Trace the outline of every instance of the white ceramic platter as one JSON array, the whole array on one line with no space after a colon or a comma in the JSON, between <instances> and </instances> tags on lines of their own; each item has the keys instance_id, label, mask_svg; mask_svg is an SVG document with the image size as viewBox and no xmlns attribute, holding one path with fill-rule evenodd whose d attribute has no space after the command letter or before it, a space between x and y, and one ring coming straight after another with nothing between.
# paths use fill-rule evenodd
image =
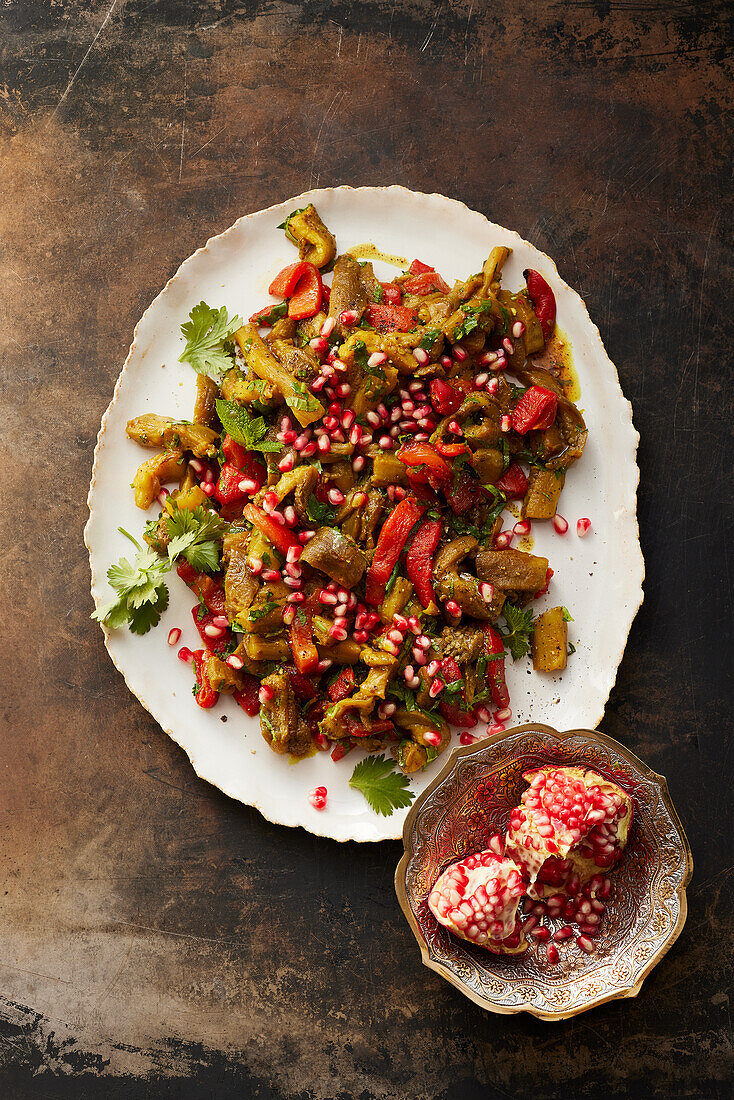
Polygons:
<instances>
[{"instance_id":1,"label":"white ceramic platter","mask_svg":"<svg viewBox=\"0 0 734 1100\"><path fill-rule=\"evenodd\" d=\"M245 317L270 300L266 289L274 275L297 254L278 227L288 212L312 201L336 237L339 250L370 241L383 253L420 259L435 266L449 282L480 269L490 249L499 243L514 250L502 274L505 288L520 288L525 267L537 268L551 284L557 298L558 322L570 340L582 391L579 403L590 431L584 457L569 473L560 506L571 527L566 537L555 534L550 524L534 524L535 551L548 556L555 571L551 591L540 606L566 604L574 618L568 636L577 648L562 676L534 674L525 659L507 669L514 722L544 722L560 729L595 727L602 716L634 616L642 600L643 563L636 520L637 434L614 367L580 297L560 279L553 261L515 234L454 200L395 187L339 188L310 191L279 205L245 216L186 260L143 315L99 433L89 497L90 517L84 534L92 569L92 592L97 605L108 600L107 567L132 548L117 530L122 525L139 539L147 516L135 508L130 482L145 453L124 435L127 419L149 411L190 419L195 393L195 372L177 362L182 349L180 327L193 305L203 300ZM325 752L294 765L271 751L260 736L258 719L251 719L226 695L211 711L198 708L192 696L192 671L166 643L170 627L183 628L181 643L195 649L198 639L191 617L192 595L174 573L170 578L170 605L159 626L141 638L123 629L105 633L108 651L132 692L190 758L196 773L235 799L257 808L268 820L339 840L374 841L401 837L405 810L380 818L347 782L360 755L356 750L336 765ZM306 795L317 784L328 787L328 808L316 812ZM440 763L411 778L411 789L420 794ZM583 541L575 533L576 518L590 516L594 529ZM391 279L396 269L377 263L378 277Z\"/></svg>"}]
</instances>

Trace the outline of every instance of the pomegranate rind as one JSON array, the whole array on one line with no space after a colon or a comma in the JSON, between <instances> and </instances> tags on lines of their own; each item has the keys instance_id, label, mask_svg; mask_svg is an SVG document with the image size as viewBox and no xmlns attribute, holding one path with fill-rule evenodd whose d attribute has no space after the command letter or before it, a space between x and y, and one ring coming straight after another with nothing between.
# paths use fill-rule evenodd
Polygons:
<instances>
[{"instance_id":1,"label":"pomegranate rind","mask_svg":"<svg viewBox=\"0 0 734 1100\"><path fill-rule=\"evenodd\" d=\"M511 859L499 856L486 849L452 865L441 874L432 887L428 900L429 908L439 923L459 938L497 953L518 953L524 949L521 936L517 943L517 909L526 889L519 866ZM509 937L511 941L509 947L502 942Z\"/></svg>"},{"instance_id":2,"label":"pomegranate rind","mask_svg":"<svg viewBox=\"0 0 734 1100\"><path fill-rule=\"evenodd\" d=\"M627 842L633 814L633 802L619 786L590 769L548 766L524 773L523 777L529 784L512 816L506 843L507 854L517 861L530 885L528 892L531 897L544 897L560 891L567 892L567 883L577 877L581 886L595 874L608 872L620 858Z\"/></svg>"}]
</instances>

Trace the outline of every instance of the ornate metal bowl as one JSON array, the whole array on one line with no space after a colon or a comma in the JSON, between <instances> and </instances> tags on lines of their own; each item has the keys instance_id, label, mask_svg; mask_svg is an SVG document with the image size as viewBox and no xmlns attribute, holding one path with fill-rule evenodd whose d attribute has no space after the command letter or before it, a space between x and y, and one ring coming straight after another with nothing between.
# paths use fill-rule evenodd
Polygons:
<instances>
[{"instance_id":1,"label":"ornate metal bowl","mask_svg":"<svg viewBox=\"0 0 734 1100\"><path fill-rule=\"evenodd\" d=\"M526 1011L543 1020L562 1020L612 999L637 996L645 978L678 938L686 919L686 888L693 870L690 848L668 792L666 781L616 741L599 732L577 730L560 733L545 725L529 723L452 753L441 772L410 809L403 831L404 854L398 865L395 880L398 899L420 947L424 963L485 1009L506 1014ZM448 865L485 847L490 835L503 831L525 785L521 773L549 763L590 767L617 783L632 796L635 809L633 825L624 855L612 874L613 890L593 955L582 954L572 940L557 944L561 957L558 965L549 965L543 946L534 942L522 957L498 956L454 937L437 922L426 905L431 886Z\"/></svg>"}]
</instances>

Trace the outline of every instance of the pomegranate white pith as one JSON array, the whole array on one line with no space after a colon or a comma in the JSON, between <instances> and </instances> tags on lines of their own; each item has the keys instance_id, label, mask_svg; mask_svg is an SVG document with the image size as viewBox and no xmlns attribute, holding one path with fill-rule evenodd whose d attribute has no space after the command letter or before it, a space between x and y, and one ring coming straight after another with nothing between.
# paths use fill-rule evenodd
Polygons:
<instances>
[{"instance_id":1,"label":"pomegranate white pith","mask_svg":"<svg viewBox=\"0 0 734 1100\"><path fill-rule=\"evenodd\" d=\"M632 801L621 788L592 771L573 767L548 767L523 774L530 786L523 792L520 805L512 811L507 837L507 853L518 862L535 893L540 895L552 893L576 876L581 884L599 872L608 870L618 861L626 844L632 817Z\"/></svg>"},{"instance_id":2,"label":"pomegranate white pith","mask_svg":"<svg viewBox=\"0 0 734 1100\"><path fill-rule=\"evenodd\" d=\"M447 869L434 884L428 900L429 907L439 922L460 938L500 952L511 952L520 948L521 941L516 918L519 902L525 891L520 868L513 860L498 856L492 851L487 850L471 856ZM509 936L510 944L502 944Z\"/></svg>"}]
</instances>

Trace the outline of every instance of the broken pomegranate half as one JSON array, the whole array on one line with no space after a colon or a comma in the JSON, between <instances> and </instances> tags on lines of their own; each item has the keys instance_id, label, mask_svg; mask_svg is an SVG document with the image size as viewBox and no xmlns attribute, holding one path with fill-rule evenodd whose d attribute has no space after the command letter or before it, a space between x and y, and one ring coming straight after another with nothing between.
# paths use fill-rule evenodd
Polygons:
<instances>
[{"instance_id":1,"label":"broken pomegranate half","mask_svg":"<svg viewBox=\"0 0 734 1100\"><path fill-rule=\"evenodd\" d=\"M519 901L526 891L520 868L512 859L497 856L493 851L487 850L475 854L449 867L435 882L428 899L429 908L439 922L460 938L500 954L518 954L528 949L517 916Z\"/></svg>"},{"instance_id":2,"label":"broken pomegranate half","mask_svg":"<svg viewBox=\"0 0 734 1100\"><path fill-rule=\"evenodd\" d=\"M507 854L517 862L530 885L531 896L546 896L564 888L571 894L596 874L608 871L620 859L628 837L633 811L632 801L620 787L593 771L577 767L558 767L550 766L523 774L530 786L522 793L520 805L512 811L506 842Z\"/></svg>"}]
</instances>

